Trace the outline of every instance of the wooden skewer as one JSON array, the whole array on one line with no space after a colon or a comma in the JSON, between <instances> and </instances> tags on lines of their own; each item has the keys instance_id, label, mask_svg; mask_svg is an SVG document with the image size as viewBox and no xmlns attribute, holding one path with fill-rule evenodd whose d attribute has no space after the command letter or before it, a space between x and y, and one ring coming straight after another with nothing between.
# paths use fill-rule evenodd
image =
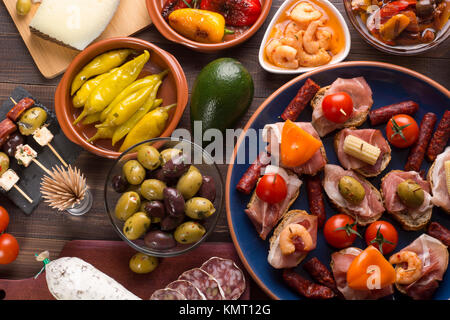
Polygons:
<instances>
[{"instance_id":1,"label":"wooden skewer","mask_svg":"<svg viewBox=\"0 0 450 320\"><path fill-rule=\"evenodd\" d=\"M33 203L33 201L21 188L16 185L12 186L20 193L21 193L21 194L28 202Z\"/></svg>"},{"instance_id":2,"label":"wooden skewer","mask_svg":"<svg viewBox=\"0 0 450 320\"><path fill-rule=\"evenodd\" d=\"M35 163L43 170L49 175L51 175L51 172L43 165L37 160L36 159L32 159L33 162Z\"/></svg>"},{"instance_id":3,"label":"wooden skewer","mask_svg":"<svg viewBox=\"0 0 450 320\"><path fill-rule=\"evenodd\" d=\"M56 150L49 142L48 145L51 150L60 161L65 167L68 167L67 163L64 160L61 156ZM17 103L11 96L10 99L14 104L18 104Z\"/></svg>"}]
</instances>

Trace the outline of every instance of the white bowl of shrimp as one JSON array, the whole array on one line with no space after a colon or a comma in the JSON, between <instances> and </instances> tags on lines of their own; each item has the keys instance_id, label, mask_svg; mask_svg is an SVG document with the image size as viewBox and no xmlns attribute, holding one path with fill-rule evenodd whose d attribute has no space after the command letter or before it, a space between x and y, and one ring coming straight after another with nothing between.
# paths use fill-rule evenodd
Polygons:
<instances>
[{"instance_id":1,"label":"white bowl of shrimp","mask_svg":"<svg viewBox=\"0 0 450 320\"><path fill-rule=\"evenodd\" d=\"M287 0L277 11L269 25L262 40L259 52L259 62L263 69L269 72L281 74L297 74L307 72L324 65L339 63L347 57L351 46L351 39L348 27L343 17L333 4L326 0Z\"/></svg>"}]
</instances>

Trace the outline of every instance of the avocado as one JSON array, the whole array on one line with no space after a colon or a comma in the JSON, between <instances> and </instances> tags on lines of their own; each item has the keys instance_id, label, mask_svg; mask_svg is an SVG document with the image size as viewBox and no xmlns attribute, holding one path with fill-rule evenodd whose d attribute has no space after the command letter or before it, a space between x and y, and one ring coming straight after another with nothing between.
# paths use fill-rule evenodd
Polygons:
<instances>
[{"instance_id":1,"label":"avocado","mask_svg":"<svg viewBox=\"0 0 450 320\"><path fill-rule=\"evenodd\" d=\"M247 110L252 102L254 94L254 86L252 77L246 68L237 60L230 58L221 58L211 62L203 68L197 77L193 87L190 107L191 127L193 131L194 125L194 121L202 121L202 135L207 129L214 128L224 131L228 128L233 128L236 122Z\"/></svg>"}]
</instances>

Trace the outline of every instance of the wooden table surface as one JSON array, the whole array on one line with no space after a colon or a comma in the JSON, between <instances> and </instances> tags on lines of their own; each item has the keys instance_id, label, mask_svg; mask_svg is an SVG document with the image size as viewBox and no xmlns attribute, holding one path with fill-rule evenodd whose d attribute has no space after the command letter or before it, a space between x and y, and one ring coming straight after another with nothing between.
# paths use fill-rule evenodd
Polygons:
<instances>
[{"instance_id":1,"label":"wooden table surface","mask_svg":"<svg viewBox=\"0 0 450 320\"><path fill-rule=\"evenodd\" d=\"M112 165L112 161L97 157L87 152L82 152L75 164L85 173L94 198L94 203L91 211L83 217L73 217L67 214L60 214L42 203L31 216L25 216L6 198L0 196L0 204L9 211L11 219L8 231L18 239L21 250L16 261L8 265L0 265L0 278L13 279L20 279L33 276L41 266L34 261L33 254L49 249L52 257L56 257L66 242L75 239L84 239L119 240L118 236L112 228L104 210L102 191L107 170ZM135 36L160 46L175 56L183 68L191 89L196 76L206 64L219 57L232 57L238 59L252 74L255 84L255 96L249 111L235 127L243 127L256 108L274 91L295 76L270 74L264 71L258 63L258 51L265 29L283 0L274 0L271 11L264 25L251 39L239 47L215 54L205 54L194 52L182 46L169 42L152 26ZM10 93L16 86L21 85L30 92L49 108L54 108L53 98L56 87L61 77L50 80L45 79L37 69L3 3L0 7L0 101L7 99ZM429 77L449 88L450 84L449 66L450 62L450 40L431 51L414 57L403 57L388 55L376 50L365 42L356 31L348 20L341 0L331 0L344 16L350 29L352 44L347 61L366 60L388 62L412 69ZM226 219L226 212L221 212L220 220L216 229L208 241L231 241ZM178 127L189 129L189 107L187 107ZM266 297L254 285L253 299ZM224 180L226 175L226 165L220 165Z\"/></svg>"}]
</instances>

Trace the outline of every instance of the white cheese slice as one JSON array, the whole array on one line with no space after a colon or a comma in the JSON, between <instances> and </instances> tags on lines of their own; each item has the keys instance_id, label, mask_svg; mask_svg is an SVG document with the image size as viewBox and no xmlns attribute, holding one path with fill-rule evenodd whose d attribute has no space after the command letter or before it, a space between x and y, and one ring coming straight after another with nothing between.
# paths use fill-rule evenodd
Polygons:
<instances>
[{"instance_id":1,"label":"white cheese slice","mask_svg":"<svg viewBox=\"0 0 450 320\"><path fill-rule=\"evenodd\" d=\"M19 164L24 165L22 166L28 167L32 160L37 157L37 152L30 147L30 146L26 144L27 145L19 145L16 150L15 158L18 160Z\"/></svg>"},{"instance_id":2,"label":"white cheese slice","mask_svg":"<svg viewBox=\"0 0 450 320\"><path fill-rule=\"evenodd\" d=\"M29 26L31 30L46 38L53 41L60 42L70 47L80 50L84 49L104 31L114 15L121 0L44 0L38 9Z\"/></svg>"},{"instance_id":3,"label":"white cheese slice","mask_svg":"<svg viewBox=\"0 0 450 320\"><path fill-rule=\"evenodd\" d=\"M54 136L53 135L48 128L44 126L38 129L33 133L33 137L38 144L42 146L44 146L50 143L52 140Z\"/></svg>"},{"instance_id":4,"label":"white cheese slice","mask_svg":"<svg viewBox=\"0 0 450 320\"><path fill-rule=\"evenodd\" d=\"M19 178L17 174L12 169L8 169L7 171L3 173L3 174L0 178L0 186L3 190L8 191L19 181Z\"/></svg>"}]
</instances>

